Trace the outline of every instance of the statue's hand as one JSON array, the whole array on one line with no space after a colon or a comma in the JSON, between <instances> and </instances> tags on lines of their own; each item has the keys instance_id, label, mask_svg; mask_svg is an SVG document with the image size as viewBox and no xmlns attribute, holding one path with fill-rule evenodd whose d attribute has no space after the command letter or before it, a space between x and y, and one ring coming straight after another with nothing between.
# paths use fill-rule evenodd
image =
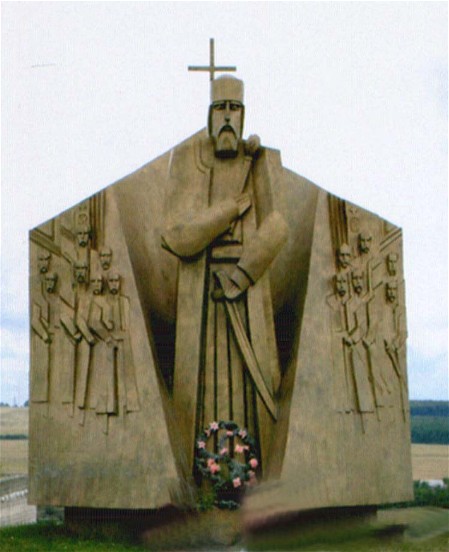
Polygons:
<instances>
[{"instance_id":1,"label":"statue's hand","mask_svg":"<svg viewBox=\"0 0 449 552\"><path fill-rule=\"evenodd\" d=\"M242 193L236 198L239 214L238 212L238 217L241 217L251 206L251 199L248 193Z\"/></svg>"},{"instance_id":2,"label":"statue's hand","mask_svg":"<svg viewBox=\"0 0 449 552\"><path fill-rule=\"evenodd\" d=\"M248 139L245 143L245 153L248 155L253 156L256 154L260 147L261 142L259 136L257 135L250 135Z\"/></svg>"},{"instance_id":3,"label":"statue's hand","mask_svg":"<svg viewBox=\"0 0 449 552\"><path fill-rule=\"evenodd\" d=\"M225 272L221 271L214 273L214 276L217 282L218 286L214 293L214 298L217 300L222 299L224 295L226 300L233 301L239 298L252 283L242 270L236 267L230 278Z\"/></svg>"},{"instance_id":4,"label":"statue's hand","mask_svg":"<svg viewBox=\"0 0 449 552\"><path fill-rule=\"evenodd\" d=\"M241 296L248 288L252 282L242 269L237 266L230 277L229 283L231 284L228 289L224 289L226 298L230 300L234 300Z\"/></svg>"}]
</instances>

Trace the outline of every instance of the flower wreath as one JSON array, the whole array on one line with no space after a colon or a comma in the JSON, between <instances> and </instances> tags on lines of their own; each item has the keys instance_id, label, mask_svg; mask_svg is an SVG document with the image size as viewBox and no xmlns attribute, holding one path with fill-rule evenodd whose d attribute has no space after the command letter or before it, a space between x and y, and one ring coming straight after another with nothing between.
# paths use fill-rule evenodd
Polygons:
<instances>
[{"instance_id":1,"label":"flower wreath","mask_svg":"<svg viewBox=\"0 0 449 552\"><path fill-rule=\"evenodd\" d=\"M218 507L234 509L239 506L239 501L246 487L255 485L257 482L255 470L259 464L256 453L255 441L248 435L246 429L242 429L233 421L213 421L198 437L196 443L196 453L195 464L199 472L206 478L212 482L216 498L215 503ZM222 434L218 442L218 453L213 453L207 450L206 445L208 440L221 430ZM245 462L241 462L233 457L233 453L244 454ZM226 445L229 440L233 446L233 452L230 451L230 447ZM241 443L235 443L238 439Z\"/></svg>"}]
</instances>

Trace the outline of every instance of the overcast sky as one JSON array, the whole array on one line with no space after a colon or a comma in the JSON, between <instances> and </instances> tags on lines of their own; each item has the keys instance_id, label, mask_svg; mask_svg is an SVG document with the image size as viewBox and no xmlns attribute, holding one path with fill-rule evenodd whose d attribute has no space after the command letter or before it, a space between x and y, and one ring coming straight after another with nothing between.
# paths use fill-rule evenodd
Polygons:
<instances>
[{"instance_id":1,"label":"overcast sky","mask_svg":"<svg viewBox=\"0 0 449 552\"><path fill-rule=\"evenodd\" d=\"M409 338L408 363L411 399L448 399L447 339L447 2L319 2L212 2L125 2L35 2L31 3L2 3L2 102L1 401L23 403L28 397L28 230L148 162L205 125L209 96L208 74L189 73L186 66L208 64L209 37L215 37L216 63L238 66L237 76L244 80L246 111L245 134L258 133L265 145L280 149L284 165L323 187L403 227Z\"/></svg>"}]
</instances>

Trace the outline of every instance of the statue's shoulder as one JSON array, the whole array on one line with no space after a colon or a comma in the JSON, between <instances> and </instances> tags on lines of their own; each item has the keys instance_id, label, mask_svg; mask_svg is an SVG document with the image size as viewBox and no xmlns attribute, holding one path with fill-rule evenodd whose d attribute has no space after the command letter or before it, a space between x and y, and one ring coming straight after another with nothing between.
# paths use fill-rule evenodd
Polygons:
<instances>
[{"instance_id":1,"label":"statue's shoulder","mask_svg":"<svg viewBox=\"0 0 449 552\"><path fill-rule=\"evenodd\" d=\"M186 166L194 166L202 172L213 166L213 146L206 129L203 129L174 147L171 151L170 156L170 173L177 172L178 168L184 171Z\"/></svg>"}]
</instances>

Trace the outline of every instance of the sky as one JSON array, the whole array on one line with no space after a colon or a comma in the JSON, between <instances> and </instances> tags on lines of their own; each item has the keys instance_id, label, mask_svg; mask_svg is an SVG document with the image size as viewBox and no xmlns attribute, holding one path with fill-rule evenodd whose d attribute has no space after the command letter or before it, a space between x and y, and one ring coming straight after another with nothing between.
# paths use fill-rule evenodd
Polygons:
<instances>
[{"instance_id":1,"label":"sky","mask_svg":"<svg viewBox=\"0 0 449 552\"><path fill-rule=\"evenodd\" d=\"M447 344L447 2L3 2L1 6L2 19L1 286L1 378L0 401L21 404L28 398L29 336L28 301L28 231L158 156L206 125L209 96L208 74L188 72L187 65L207 65L209 58L209 37L215 37L216 64L238 66L237 76L245 81L245 136L257 132L263 144L281 150L283 165L330 191L403 227L408 327L408 368L411 399L448 399Z\"/></svg>"}]
</instances>

